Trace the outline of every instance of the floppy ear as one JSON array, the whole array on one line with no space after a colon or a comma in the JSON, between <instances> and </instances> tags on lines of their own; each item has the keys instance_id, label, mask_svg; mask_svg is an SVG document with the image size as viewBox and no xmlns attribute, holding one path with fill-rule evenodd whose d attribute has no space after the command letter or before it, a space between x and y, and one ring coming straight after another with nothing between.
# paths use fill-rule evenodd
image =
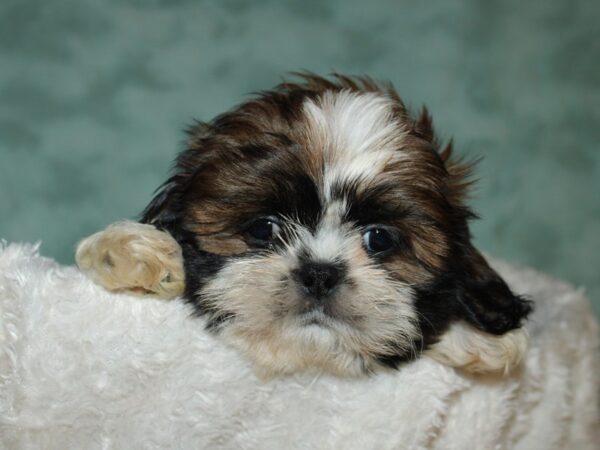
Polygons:
<instances>
[{"instance_id":1,"label":"floppy ear","mask_svg":"<svg viewBox=\"0 0 600 450\"><path fill-rule=\"evenodd\" d=\"M463 251L461 269L456 275L455 293L460 317L480 330L493 334L499 335L520 327L524 318L531 312L532 308L531 302L513 293L502 278L488 264L481 254L469 243Z\"/></svg>"},{"instance_id":2,"label":"floppy ear","mask_svg":"<svg viewBox=\"0 0 600 450\"><path fill-rule=\"evenodd\" d=\"M415 123L415 132L430 143L438 153L447 173L447 198L454 211L453 215L457 244L454 250L454 261L451 275L452 295L456 302L458 316L480 330L489 333L499 335L520 327L522 321L532 309L531 302L513 294L505 282L491 267L470 241L468 221L476 216L464 204L469 195L469 189L475 180L472 175L473 163L456 158L453 154L452 140L443 148L435 137L431 116L424 107Z\"/></svg>"},{"instance_id":3,"label":"floppy ear","mask_svg":"<svg viewBox=\"0 0 600 450\"><path fill-rule=\"evenodd\" d=\"M532 309L531 302L513 294L505 282L471 243L468 225L468 220L478 217L465 206L465 201L469 195L469 189L475 180L472 178L473 163L463 161L454 157L452 153L452 142L450 142L440 154L448 173L448 198L457 213L459 243L456 248L457 268L461 268L457 274L456 294L462 318L479 329L486 332L499 335L520 327L522 321Z\"/></svg>"},{"instance_id":4,"label":"floppy ear","mask_svg":"<svg viewBox=\"0 0 600 450\"><path fill-rule=\"evenodd\" d=\"M180 201L182 186L186 181L176 174L169 178L156 192L150 203L146 207L142 213L140 222L153 225L160 229L168 229L170 224L176 219L178 208Z\"/></svg>"},{"instance_id":5,"label":"floppy ear","mask_svg":"<svg viewBox=\"0 0 600 450\"><path fill-rule=\"evenodd\" d=\"M182 208L183 196L188 187L190 182L201 163L203 156L203 139L207 134L210 127L207 123L197 122L186 130L187 137L186 149L179 154L172 169L172 174L168 180L157 189L153 198L142 213L140 221L144 223L151 224L160 229L170 230L178 219Z\"/></svg>"}]
</instances>

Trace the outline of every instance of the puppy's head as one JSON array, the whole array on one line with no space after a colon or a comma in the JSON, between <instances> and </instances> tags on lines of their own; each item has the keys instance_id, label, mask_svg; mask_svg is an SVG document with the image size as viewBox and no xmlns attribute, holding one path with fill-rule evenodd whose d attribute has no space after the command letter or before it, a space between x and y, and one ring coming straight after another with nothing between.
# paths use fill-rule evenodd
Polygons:
<instances>
[{"instance_id":1,"label":"puppy's head","mask_svg":"<svg viewBox=\"0 0 600 450\"><path fill-rule=\"evenodd\" d=\"M412 359L435 341L453 321L463 320L488 333L501 334L518 327L529 310L528 304L514 295L471 244L467 221L472 215L463 202L469 182L469 167L452 159L450 146L440 150L426 110L417 119L410 116L394 89L367 80L336 76L331 80L305 74L298 83L285 83L206 123L197 124L189 132L188 148L178 157L174 173L147 208L143 220L169 231L181 244L185 261L187 297L207 319L208 327L228 339L268 373L284 373L307 368L318 368L339 374L359 374Z\"/></svg>"}]
</instances>

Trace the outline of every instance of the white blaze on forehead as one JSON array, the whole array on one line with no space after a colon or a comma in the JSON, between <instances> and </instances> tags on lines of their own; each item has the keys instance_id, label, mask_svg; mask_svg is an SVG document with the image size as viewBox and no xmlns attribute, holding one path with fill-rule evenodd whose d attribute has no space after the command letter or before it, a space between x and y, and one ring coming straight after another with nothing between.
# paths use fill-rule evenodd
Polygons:
<instances>
[{"instance_id":1,"label":"white blaze on forehead","mask_svg":"<svg viewBox=\"0 0 600 450\"><path fill-rule=\"evenodd\" d=\"M408 130L394 114L394 104L393 100L379 93L362 93L347 90L339 92L327 91L317 98L307 100L303 106L309 133L310 146L307 150L316 154L317 160L323 161L323 176L319 187L324 205L323 218L313 234L305 234L302 239L314 258L329 261L345 259L345 253L355 245L356 233L349 233L349 225L342 222L347 205L345 201L331 197L332 187L339 183L350 182L367 182L380 175L388 163L403 158L402 146Z\"/></svg>"},{"instance_id":2,"label":"white blaze on forehead","mask_svg":"<svg viewBox=\"0 0 600 450\"><path fill-rule=\"evenodd\" d=\"M380 94L374 93L360 93L349 91L327 91L315 100L311 99L307 100L304 105L304 111L309 122L314 126L313 130L318 132L328 141L322 150L335 158L342 158L347 159L359 156L370 148L379 147L395 135L398 131L398 124L394 121L392 100ZM332 151L336 155L331 155Z\"/></svg>"},{"instance_id":3,"label":"white blaze on forehead","mask_svg":"<svg viewBox=\"0 0 600 450\"><path fill-rule=\"evenodd\" d=\"M344 233L340 227L335 228L330 226L319 226L315 233L308 236L304 243L310 251L310 254L313 260L327 262L337 262L345 260L345 250L348 246L348 240L352 239Z\"/></svg>"},{"instance_id":4,"label":"white blaze on forehead","mask_svg":"<svg viewBox=\"0 0 600 450\"><path fill-rule=\"evenodd\" d=\"M298 234L303 245L310 252L310 256L315 260L332 262L339 261L344 259L344 249L348 248L349 240L353 238L347 235L347 231L348 225L342 223L341 219L346 209L346 205L344 201L334 201L327 206L321 220L314 233L304 228Z\"/></svg>"},{"instance_id":5,"label":"white blaze on forehead","mask_svg":"<svg viewBox=\"0 0 600 450\"><path fill-rule=\"evenodd\" d=\"M320 147L309 149L314 152L322 152L324 165L323 194L326 200L329 196L331 185L337 181L365 179L371 179L381 172L388 161L402 157L400 150L406 131L393 115L393 100L377 93L360 93L348 91L335 92L327 91L315 100L307 100L304 104L304 111L314 145Z\"/></svg>"}]
</instances>

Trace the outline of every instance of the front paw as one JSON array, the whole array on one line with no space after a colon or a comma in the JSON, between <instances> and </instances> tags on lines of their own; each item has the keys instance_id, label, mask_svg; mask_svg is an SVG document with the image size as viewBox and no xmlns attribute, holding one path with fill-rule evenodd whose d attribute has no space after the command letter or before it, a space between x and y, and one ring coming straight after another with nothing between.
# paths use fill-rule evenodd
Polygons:
<instances>
[{"instance_id":1,"label":"front paw","mask_svg":"<svg viewBox=\"0 0 600 450\"><path fill-rule=\"evenodd\" d=\"M427 355L448 366L455 367L470 373L498 373L506 375L513 371L519 364L526 351L528 342L528 334L525 328L518 328L501 335L495 335L483 332L463 322L458 322L451 325L438 342L427 351Z\"/></svg>"},{"instance_id":2,"label":"front paw","mask_svg":"<svg viewBox=\"0 0 600 450\"><path fill-rule=\"evenodd\" d=\"M150 295L168 299L180 296L184 291L185 285L182 254L180 246L171 235L150 225L129 221L123 221L112 224L104 230L87 237L78 244L76 254L76 262L81 271L98 284L112 291L122 291L139 295Z\"/></svg>"}]
</instances>

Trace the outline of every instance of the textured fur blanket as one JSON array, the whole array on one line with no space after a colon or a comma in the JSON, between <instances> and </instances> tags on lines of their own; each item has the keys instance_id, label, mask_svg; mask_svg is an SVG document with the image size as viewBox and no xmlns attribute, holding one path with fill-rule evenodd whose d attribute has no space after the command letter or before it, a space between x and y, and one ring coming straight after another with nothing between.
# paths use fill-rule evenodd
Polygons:
<instances>
[{"instance_id":1,"label":"textured fur blanket","mask_svg":"<svg viewBox=\"0 0 600 450\"><path fill-rule=\"evenodd\" d=\"M519 269L500 263L494 264L516 292L527 294L536 301L536 311L528 325L532 344L521 370L506 379L470 378L424 357L400 370L363 379L341 379L328 376L297 376L264 382L257 379L246 362L238 354L204 331L201 320L190 316L190 309L180 301L165 301L111 294L92 284L73 267L65 267L38 255L35 245L0 246L0 447L12 449L141 449L190 448L225 449L362 449L575 449L598 448L598 329L585 295L569 286L528 269Z\"/></svg>"}]
</instances>

